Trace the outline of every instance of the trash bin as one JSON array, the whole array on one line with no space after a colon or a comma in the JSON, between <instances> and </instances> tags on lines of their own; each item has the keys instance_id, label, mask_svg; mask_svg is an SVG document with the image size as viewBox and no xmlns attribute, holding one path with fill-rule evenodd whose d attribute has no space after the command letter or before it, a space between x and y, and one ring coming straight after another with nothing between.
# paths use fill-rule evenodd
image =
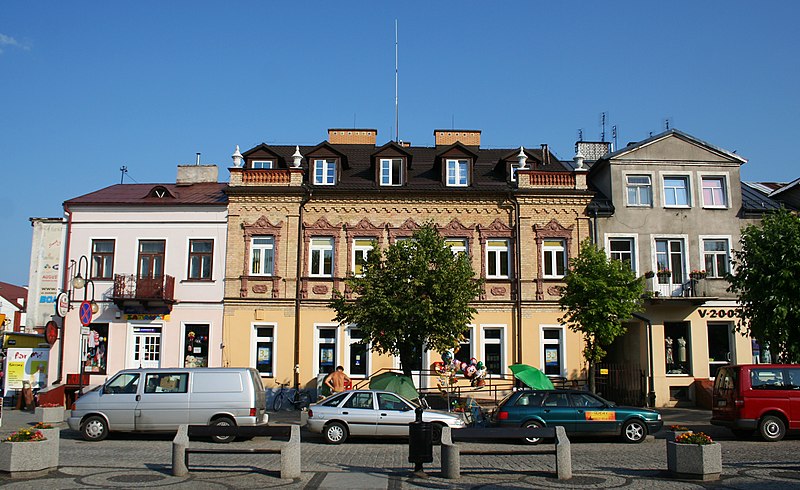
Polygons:
<instances>
[{"instance_id":1,"label":"trash bin","mask_svg":"<svg viewBox=\"0 0 800 490\"><path fill-rule=\"evenodd\" d=\"M416 414L416 421L409 423L409 450L408 461L415 464L415 472L421 472L423 469L422 464L433 462L433 448L432 425L430 422L423 422L422 417L423 409L419 407L415 410Z\"/></svg>"}]
</instances>

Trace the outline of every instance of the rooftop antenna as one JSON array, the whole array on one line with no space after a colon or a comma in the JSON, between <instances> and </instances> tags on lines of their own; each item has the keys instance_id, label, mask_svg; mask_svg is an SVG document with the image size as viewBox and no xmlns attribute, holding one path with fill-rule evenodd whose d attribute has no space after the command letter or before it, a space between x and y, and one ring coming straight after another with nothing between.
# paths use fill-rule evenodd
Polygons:
<instances>
[{"instance_id":1,"label":"rooftop antenna","mask_svg":"<svg viewBox=\"0 0 800 490\"><path fill-rule=\"evenodd\" d=\"M617 135L618 137L617 130L617 126L613 124L612 129L613 147L616 148L617 148Z\"/></svg>"},{"instance_id":2,"label":"rooftop antenna","mask_svg":"<svg viewBox=\"0 0 800 490\"><path fill-rule=\"evenodd\" d=\"M581 128L579 129L578 130L578 139L579 141L583 141L583 129Z\"/></svg>"},{"instance_id":3,"label":"rooftop antenna","mask_svg":"<svg viewBox=\"0 0 800 490\"><path fill-rule=\"evenodd\" d=\"M395 142L399 142L399 113L398 90L398 21L399 20L395 19Z\"/></svg>"},{"instance_id":4,"label":"rooftop antenna","mask_svg":"<svg viewBox=\"0 0 800 490\"><path fill-rule=\"evenodd\" d=\"M605 134L606 116L606 112L602 112L601 115L601 142L605 142Z\"/></svg>"},{"instance_id":5,"label":"rooftop antenna","mask_svg":"<svg viewBox=\"0 0 800 490\"><path fill-rule=\"evenodd\" d=\"M120 184L123 184L124 177L127 173L128 171L127 166L121 166L120 169L121 173L121 177Z\"/></svg>"}]
</instances>

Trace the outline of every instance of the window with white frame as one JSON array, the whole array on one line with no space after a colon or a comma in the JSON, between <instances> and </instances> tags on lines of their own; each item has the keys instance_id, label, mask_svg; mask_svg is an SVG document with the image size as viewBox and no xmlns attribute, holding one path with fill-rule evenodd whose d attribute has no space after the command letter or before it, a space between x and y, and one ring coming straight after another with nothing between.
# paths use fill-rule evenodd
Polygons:
<instances>
[{"instance_id":1,"label":"window with white frame","mask_svg":"<svg viewBox=\"0 0 800 490\"><path fill-rule=\"evenodd\" d=\"M275 358L274 325L253 325L253 349L252 356L255 367L261 376L270 377L274 377L274 362Z\"/></svg>"},{"instance_id":2,"label":"window with white frame","mask_svg":"<svg viewBox=\"0 0 800 490\"><path fill-rule=\"evenodd\" d=\"M666 374L691 375L691 350L690 327L689 322L664 322L664 330Z\"/></svg>"},{"instance_id":3,"label":"window with white frame","mask_svg":"<svg viewBox=\"0 0 800 490\"><path fill-rule=\"evenodd\" d=\"M703 207L720 208L727 208L728 204L727 199L727 192L725 178L720 176L708 177L703 176L701 180L703 203Z\"/></svg>"},{"instance_id":4,"label":"window with white frame","mask_svg":"<svg viewBox=\"0 0 800 490\"><path fill-rule=\"evenodd\" d=\"M469 160L461 159L449 159L446 161L447 175L447 186L468 186L468 176Z\"/></svg>"},{"instance_id":5,"label":"window with white frame","mask_svg":"<svg viewBox=\"0 0 800 490\"><path fill-rule=\"evenodd\" d=\"M470 360L473 356L472 349L472 330L473 329L469 328L463 332L459 341L459 345L458 349L454 354L454 358L461 363L465 363L469 364Z\"/></svg>"},{"instance_id":6,"label":"window with white frame","mask_svg":"<svg viewBox=\"0 0 800 490\"><path fill-rule=\"evenodd\" d=\"M690 207L689 184L689 176L674 176L670 175L663 178L664 194L664 203L666 207Z\"/></svg>"},{"instance_id":7,"label":"window with white frame","mask_svg":"<svg viewBox=\"0 0 800 490\"><path fill-rule=\"evenodd\" d=\"M633 271L636 271L634 238L620 237L615 237L613 238L609 238L609 252L610 258L618 261L627 263Z\"/></svg>"},{"instance_id":8,"label":"window with white frame","mask_svg":"<svg viewBox=\"0 0 800 490\"><path fill-rule=\"evenodd\" d=\"M705 268L708 277L717 278L723 278L729 271L729 244L727 239L703 239L703 249Z\"/></svg>"},{"instance_id":9,"label":"window with white frame","mask_svg":"<svg viewBox=\"0 0 800 490\"><path fill-rule=\"evenodd\" d=\"M397 186L402 185L402 178L403 160L398 158L396 159L380 159L380 186Z\"/></svg>"},{"instance_id":10,"label":"window with white frame","mask_svg":"<svg viewBox=\"0 0 800 490\"><path fill-rule=\"evenodd\" d=\"M566 245L564 240L560 239L547 239L543 241L543 276L546 278L559 278L565 275L567 266Z\"/></svg>"},{"instance_id":11,"label":"window with white frame","mask_svg":"<svg viewBox=\"0 0 800 490\"><path fill-rule=\"evenodd\" d=\"M541 327L541 349L542 369L545 374L551 376L561 376L565 373L564 344L564 329L560 327Z\"/></svg>"},{"instance_id":12,"label":"window with white frame","mask_svg":"<svg viewBox=\"0 0 800 490\"><path fill-rule=\"evenodd\" d=\"M509 242L505 239L490 239L487 243L487 277L492 278L509 278Z\"/></svg>"},{"instance_id":13,"label":"window with white frame","mask_svg":"<svg viewBox=\"0 0 800 490\"><path fill-rule=\"evenodd\" d=\"M329 374L335 371L337 364L337 330L334 325L329 327L318 327L317 344L317 351L318 373L323 374Z\"/></svg>"},{"instance_id":14,"label":"window with white frame","mask_svg":"<svg viewBox=\"0 0 800 490\"><path fill-rule=\"evenodd\" d=\"M648 175L626 175L627 197L627 205L631 206L652 207L652 186L651 177Z\"/></svg>"},{"instance_id":15,"label":"window with white frame","mask_svg":"<svg viewBox=\"0 0 800 490\"><path fill-rule=\"evenodd\" d=\"M251 246L250 275L272 275L274 272L274 236L256 236L251 239Z\"/></svg>"},{"instance_id":16,"label":"window with white frame","mask_svg":"<svg viewBox=\"0 0 800 490\"><path fill-rule=\"evenodd\" d=\"M314 184L319 185L334 185L336 181L336 159L316 159L314 162Z\"/></svg>"},{"instance_id":17,"label":"window with white frame","mask_svg":"<svg viewBox=\"0 0 800 490\"><path fill-rule=\"evenodd\" d=\"M312 238L310 242L310 268L309 272L311 276L331 277L333 273L333 238Z\"/></svg>"},{"instance_id":18,"label":"window with white frame","mask_svg":"<svg viewBox=\"0 0 800 490\"><path fill-rule=\"evenodd\" d=\"M684 245L682 239L656 239L656 258L659 284L683 284L683 279L685 259L684 254ZM670 273L665 274L666 270Z\"/></svg>"},{"instance_id":19,"label":"window with white frame","mask_svg":"<svg viewBox=\"0 0 800 490\"><path fill-rule=\"evenodd\" d=\"M97 280L109 280L113 278L113 266L114 260L115 240L111 239L96 239L92 241L92 261L91 278Z\"/></svg>"},{"instance_id":20,"label":"window with white frame","mask_svg":"<svg viewBox=\"0 0 800 490\"><path fill-rule=\"evenodd\" d=\"M446 238L445 241L445 245L451 249L454 254L464 253L465 255L467 252L467 240L459 238Z\"/></svg>"},{"instance_id":21,"label":"window with white frame","mask_svg":"<svg viewBox=\"0 0 800 490\"><path fill-rule=\"evenodd\" d=\"M188 271L188 280L212 280L213 249L213 239L190 239L189 244Z\"/></svg>"},{"instance_id":22,"label":"window with white frame","mask_svg":"<svg viewBox=\"0 0 800 490\"><path fill-rule=\"evenodd\" d=\"M483 330L483 354L484 364L489 375L503 375L505 362L504 359L504 329L495 327L485 327Z\"/></svg>"},{"instance_id":23,"label":"window with white frame","mask_svg":"<svg viewBox=\"0 0 800 490\"><path fill-rule=\"evenodd\" d=\"M272 169L274 168L274 164L273 160L259 160L257 161L253 161L252 164L252 168L255 169Z\"/></svg>"},{"instance_id":24,"label":"window with white frame","mask_svg":"<svg viewBox=\"0 0 800 490\"><path fill-rule=\"evenodd\" d=\"M347 358L347 366L346 370L350 377L366 377L369 373L368 345L364 341L364 335L362 330L356 327L351 327L346 330L347 336L347 350L346 354Z\"/></svg>"},{"instance_id":25,"label":"window with white frame","mask_svg":"<svg viewBox=\"0 0 800 490\"><path fill-rule=\"evenodd\" d=\"M352 268L353 272L357 277L363 274L364 265L367 260L369 255L374 248L374 239L370 238L356 238L353 242L353 247Z\"/></svg>"},{"instance_id":26,"label":"window with white frame","mask_svg":"<svg viewBox=\"0 0 800 490\"><path fill-rule=\"evenodd\" d=\"M516 182L517 180L517 171L521 168L519 163L518 162L516 163L511 163L509 167L510 173L510 181L512 182Z\"/></svg>"}]
</instances>

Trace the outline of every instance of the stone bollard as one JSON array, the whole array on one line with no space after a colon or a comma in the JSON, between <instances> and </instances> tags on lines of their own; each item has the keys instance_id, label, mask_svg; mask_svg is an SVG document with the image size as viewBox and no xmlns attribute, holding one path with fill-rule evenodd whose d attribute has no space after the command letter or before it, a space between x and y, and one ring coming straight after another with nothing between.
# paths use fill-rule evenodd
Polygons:
<instances>
[{"instance_id":1,"label":"stone bollard","mask_svg":"<svg viewBox=\"0 0 800 490\"><path fill-rule=\"evenodd\" d=\"M175 476L186 476L188 473L188 468L186 464L186 450L189 444L188 431L188 425L180 425L172 444L172 474Z\"/></svg>"},{"instance_id":2,"label":"stone bollard","mask_svg":"<svg viewBox=\"0 0 800 490\"><path fill-rule=\"evenodd\" d=\"M441 461L443 478L454 479L460 478L460 453L458 448L452 441L451 427L446 426L442 427L441 440Z\"/></svg>"},{"instance_id":3,"label":"stone bollard","mask_svg":"<svg viewBox=\"0 0 800 490\"><path fill-rule=\"evenodd\" d=\"M572 478L571 447L564 428L561 426L556 426L556 466L557 476L559 480L566 480Z\"/></svg>"},{"instance_id":4,"label":"stone bollard","mask_svg":"<svg viewBox=\"0 0 800 490\"><path fill-rule=\"evenodd\" d=\"M282 446L280 452L281 458L280 479L293 479L301 477L301 456L300 429L299 425L293 424L291 427L290 438L288 442Z\"/></svg>"}]
</instances>

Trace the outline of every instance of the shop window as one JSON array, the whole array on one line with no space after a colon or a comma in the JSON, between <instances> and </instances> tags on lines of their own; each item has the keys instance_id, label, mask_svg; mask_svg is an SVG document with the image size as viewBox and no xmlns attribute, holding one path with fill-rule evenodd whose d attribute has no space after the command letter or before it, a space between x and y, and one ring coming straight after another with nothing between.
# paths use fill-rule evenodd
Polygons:
<instances>
[{"instance_id":1,"label":"shop window","mask_svg":"<svg viewBox=\"0 0 800 490\"><path fill-rule=\"evenodd\" d=\"M83 348L82 361L82 372L100 375L107 375L108 339L108 323L93 323L88 326L90 334L81 336L83 340L82 344Z\"/></svg>"},{"instance_id":2,"label":"shop window","mask_svg":"<svg viewBox=\"0 0 800 490\"><path fill-rule=\"evenodd\" d=\"M556 328L542 328L541 333L541 339L543 366L543 372L549 376L562 376L564 373L564 341L563 336L564 332L563 328L558 327Z\"/></svg>"},{"instance_id":3,"label":"shop window","mask_svg":"<svg viewBox=\"0 0 800 490\"><path fill-rule=\"evenodd\" d=\"M364 335L361 329L355 328L348 328L347 333L349 338L348 343L348 372L350 377L365 377L369 374L368 361L368 347L364 340Z\"/></svg>"},{"instance_id":4,"label":"shop window","mask_svg":"<svg viewBox=\"0 0 800 490\"><path fill-rule=\"evenodd\" d=\"M473 357L471 345L472 341L472 329L466 329L462 334L459 344L458 350L455 352L454 357L457 361L462 362L469 364L472 357Z\"/></svg>"},{"instance_id":5,"label":"shop window","mask_svg":"<svg viewBox=\"0 0 800 490\"><path fill-rule=\"evenodd\" d=\"M665 354L666 374L681 375L691 375L691 348L689 331L690 325L688 322L664 322L665 341Z\"/></svg>"},{"instance_id":6,"label":"shop window","mask_svg":"<svg viewBox=\"0 0 800 490\"><path fill-rule=\"evenodd\" d=\"M274 377L274 326L258 325L254 325L254 357L256 370L260 373L261 376L270 377Z\"/></svg>"},{"instance_id":7,"label":"shop window","mask_svg":"<svg viewBox=\"0 0 800 490\"><path fill-rule=\"evenodd\" d=\"M319 366L317 371L321 374L329 374L335 371L336 365L336 328L319 328L319 333L317 342L318 356L318 360Z\"/></svg>"},{"instance_id":8,"label":"shop window","mask_svg":"<svg viewBox=\"0 0 800 490\"><path fill-rule=\"evenodd\" d=\"M209 324L185 324L184 351L184 367L188 368L203 367L208 367L209 363Z\"/></svg>"},{"instance_id":9,"label":"shop window","mask_svg":"<svg viewBox=\"0 0 800 490\"><path fill-rule=\"evenodd\" d=\"M504 358L503 360L504 341L503 328L484 328L483 333L483 357L485 366L489 375L500 375L504 373Z\"/></svg>"}]
</instances>

